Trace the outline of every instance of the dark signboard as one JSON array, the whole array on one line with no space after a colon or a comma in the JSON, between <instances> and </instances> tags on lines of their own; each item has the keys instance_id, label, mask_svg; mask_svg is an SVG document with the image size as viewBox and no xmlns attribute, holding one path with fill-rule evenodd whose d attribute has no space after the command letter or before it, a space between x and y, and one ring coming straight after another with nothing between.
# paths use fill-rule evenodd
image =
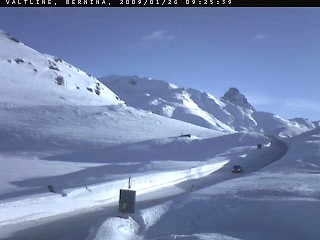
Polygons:
<instances>
[{"instance_id":1,"label":"dark signboard","mask_svg":"<svg viewBox=\"0 0 320 240\"><path fill-rule=\"evenodd\" d=\"M124 213L135 213L135 207L136 195L136 191L130 190L120 189L119 206L119 212Z\"/></svg>"}]
</instances>

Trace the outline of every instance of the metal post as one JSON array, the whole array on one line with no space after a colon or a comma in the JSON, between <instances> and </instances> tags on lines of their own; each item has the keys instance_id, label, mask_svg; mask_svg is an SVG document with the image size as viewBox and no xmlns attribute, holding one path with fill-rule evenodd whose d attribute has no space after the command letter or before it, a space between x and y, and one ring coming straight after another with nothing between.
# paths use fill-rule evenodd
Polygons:
<instances>
[{"instance_id":1,"label":"metal post","mask_svg":"<svg viewBox=\"0 0 320 240\"><path fill-rule=\"evenodd\" d=\"M130 190L132 185L132 181L131 176L129 176L128 187L129 191Z\"/></svg>"}]
</instances>

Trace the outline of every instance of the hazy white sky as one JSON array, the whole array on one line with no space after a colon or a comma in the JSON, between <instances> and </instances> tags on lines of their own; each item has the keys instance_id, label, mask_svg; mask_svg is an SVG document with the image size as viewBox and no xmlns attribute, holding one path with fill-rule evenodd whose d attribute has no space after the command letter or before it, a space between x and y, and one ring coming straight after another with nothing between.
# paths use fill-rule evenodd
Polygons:
<instances>
[{"instance_id":1,"label":"hazy white sky","mask_svg":"<svg viewBox=\"0 0 320 240\"><path fill-rule=\"evenodd\" d=\"M320 96L319 92L320 82L320 8L170 8L139 8L0 8L0 29L10 33L26 44L38 51L58 56L93 75L99 77L111 74L126 75L139 75L171 82L181 87L193 87L220 96L231 87L237 87L244 94L257 110L268 111L287 118L304 117L313 120L320 120Z\"/></svg>"}]
</instances>

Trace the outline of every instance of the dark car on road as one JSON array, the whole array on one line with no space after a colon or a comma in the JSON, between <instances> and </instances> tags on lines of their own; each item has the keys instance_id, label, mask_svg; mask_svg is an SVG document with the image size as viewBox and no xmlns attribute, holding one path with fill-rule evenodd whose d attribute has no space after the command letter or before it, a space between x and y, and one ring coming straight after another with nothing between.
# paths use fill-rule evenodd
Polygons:
<instances>
[{"instance_id":1,"label":"dark car on road","mask_svg":"<svg viewBox=\"0 0 320 240\"><path fill-rule=\"evenodd\" d=\"M233 165L232 172L233 173L242 173L243 172L243 168L239 165L235 165L234 167Z\"/></svg>"}]
</instances>

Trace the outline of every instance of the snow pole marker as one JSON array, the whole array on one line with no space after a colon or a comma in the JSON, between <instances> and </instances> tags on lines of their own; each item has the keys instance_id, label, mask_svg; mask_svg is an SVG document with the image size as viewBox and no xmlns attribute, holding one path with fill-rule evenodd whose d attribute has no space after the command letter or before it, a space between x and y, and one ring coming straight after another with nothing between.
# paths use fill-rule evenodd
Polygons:
<instances>
[{"instance_id":1,"label":"snow pole marker","mask_svg":"<svg viewBox=\"0 0 320 240\"><path fill-rule=\"evenodd\" d=\"M120 189L119 200L119 212L123 214L123 216L126 214L134 214L135 212L136 193L136 191L132 190L130 190L132 186L132 178L130 174L128 181L128 189Z\"/></svg>"}]
</instances>

